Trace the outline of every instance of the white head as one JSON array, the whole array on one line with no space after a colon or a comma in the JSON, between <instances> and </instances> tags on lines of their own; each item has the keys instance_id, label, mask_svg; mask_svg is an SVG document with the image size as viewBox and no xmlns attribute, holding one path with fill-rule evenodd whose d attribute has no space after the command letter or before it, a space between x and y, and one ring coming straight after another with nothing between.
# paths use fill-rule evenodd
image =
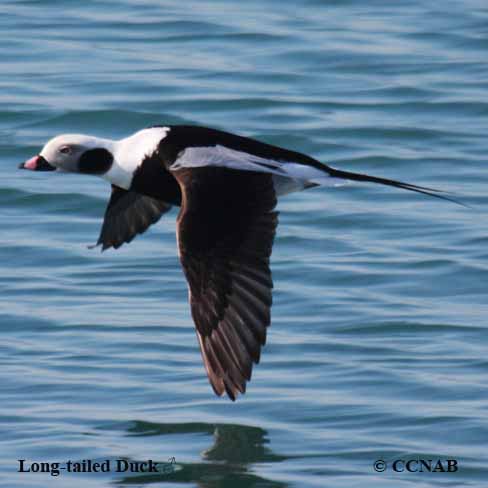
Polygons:
<instances>
[{"instance_id":1,"label":"white head","mask_svg":"<svg viewBox=\"0 0 488 488\"><path fill-rule=\"evenodd\" d=\"M40 154L49 164L62 171L90 174L102 174L106 172L113 163L114 158L112 153L113 145L112 141L95 137L76 134L67 134L53 138L45 145Z\"/></svg>"},{"instance_id":2,"label":"white head","mask_svg":"<svg viewBox=\"0 0 488 488\"><path fill-rule=\"evenodd\" d=\"M55 137L46 143L46 144L38 155L21 164L19 168L37 171L58 171L97 175L122 188L129 189L136 170L143 162L145 158L155 153L161 140L165 137L169 129L164 127L157 127L142 130L129 137L117 141L79 134L66 134Z\"/></svg>"},{"instance_id":3,"label":"white head","mask_svg":"<svg viewBox=\"0 0 488 488\"><path fill-rule=\"evenodd\" d=\"M21 165L20 168L38 171L52 171L56 170L68 172L91 174L102 174L109 170L114 161L113 150L114 142L112 141L95 137L77 134L64 134L56 137L47 142L39 154L30 159Z\"/></svg>"}]
</instances>

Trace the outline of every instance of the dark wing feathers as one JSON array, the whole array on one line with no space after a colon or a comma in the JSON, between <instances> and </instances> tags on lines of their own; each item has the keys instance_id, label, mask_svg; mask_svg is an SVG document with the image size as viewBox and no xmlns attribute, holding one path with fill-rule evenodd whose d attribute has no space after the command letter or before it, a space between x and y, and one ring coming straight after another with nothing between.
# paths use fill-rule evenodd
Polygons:
<instances>
[{"instance_id":1,"label":"dark wing feathers","mask_svg":"<svg viewBox=\"0 0 488 488\"><path fill-rule=\"evenodd\" d=\"M131 191L128 191L112 185L112 194L105 212L104 220L100 234L96 245L102 245L102 251L112 247L116 249L125 243L129 243L136 235L145 232L149 226L157 222L162 215L171 209L170 205L160 200Z\"/></svg>"},{"instance_id":2,"label":"dark wing feathers","mask_svg":"<svg viewBox=\"0 0 488 488\"><path fill-rule=\"evenodd\" d=\"M216 394L221 395L225 392L234 401L237 394L245 392L246 383L251 377L253 363L259 363L261 347L266 343L266 329L270 323L270 310L272 302L272 281L269 263L274 237L278 221L278 213L273 211L276 201L271 175L249 172L244 173L224 168L194 168L175 171L175 175L183 188L183 204L178 220L178 239L181 262L189 285L190 304L205 367L211 384Z\"/></svg>"}]
</instances>

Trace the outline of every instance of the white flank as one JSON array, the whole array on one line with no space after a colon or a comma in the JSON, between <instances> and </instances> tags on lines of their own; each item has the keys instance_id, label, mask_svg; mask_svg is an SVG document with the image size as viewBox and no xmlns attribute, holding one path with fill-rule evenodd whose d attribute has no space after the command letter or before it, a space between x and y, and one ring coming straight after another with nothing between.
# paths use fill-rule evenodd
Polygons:
<instances>
[{"instance_id":1,"label":"white flank","mask_svg":"<svg viewBox=\"0 0 488 488\"><path fill-rule=\"evenodd\" d=\"M184 168L215 166L244 171L258 171L276 175L275 180L278 194L283 194L303 189L307 183L314 183L324 186L336 186L339 180L331 177L325 172L310 166L298 163L287 162L264 158L241 151L231 149L221 145L207 147L190 147L183 151L170 168L172 171ZM285 179L291 180L287 185Z\"/></svg>"},{"instance_id":2,"label":"white flank","mask_svg":"<svg viewBox=\"0 0 488 488\"><path fill-rule=\"evenodd\" d=\"M112 166L109 171L102 175L103 178L115 185L125 189L130 189L133 176L136 170L142 163L145 158L155 152L161 140L166 136L170 129L167 127L155 127L153 128L143 129L128 137L114 142L111 147L114 157L114 161Z\"/></svg>"}]
</instances>

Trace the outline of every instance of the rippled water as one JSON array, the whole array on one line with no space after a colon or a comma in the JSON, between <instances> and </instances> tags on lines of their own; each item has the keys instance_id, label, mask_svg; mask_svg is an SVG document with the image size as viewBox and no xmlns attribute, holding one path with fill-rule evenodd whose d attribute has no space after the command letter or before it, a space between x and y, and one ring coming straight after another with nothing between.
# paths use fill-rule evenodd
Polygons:
<instances>
[{"instance_id":1,"label":"rippled water","mask_svg":"<svg viewBox=\"0 0 488 488\"><path fill-rule=\"evenodd\" d=\"M487 298L488 266L487 162L488 104L488 9L485 1L408 2L308 1L189 2L136 0L109 1L5 0L0 4L0 257L1 486L114 486L131 485L222 487L388 487L481 486L488 478ZM455 192L473 210L410 193L363 185L316 189L284 198L272 263L275 286L273 317L268 342L247 393L235 403L214 397L205 375L187 303L187 292L175 248L175 210L131 245L101 254L86 248L96 240L109 191L103 182L84 176L19 172L16 164L35 154L46 139L63 132L82 132L118 138L150 124L184 122L219 127L304 152L341 168L376 174ZM18 473L18 460L55 462L118 459L166 461L173 456L177 466L171 474L62 474L54 481L48 474ZM390 465L395 459L458 459L457 473L393 473ZM388 464L386 473L375 473L372 463L381 458Z\"/></svg>"}]
</instances>

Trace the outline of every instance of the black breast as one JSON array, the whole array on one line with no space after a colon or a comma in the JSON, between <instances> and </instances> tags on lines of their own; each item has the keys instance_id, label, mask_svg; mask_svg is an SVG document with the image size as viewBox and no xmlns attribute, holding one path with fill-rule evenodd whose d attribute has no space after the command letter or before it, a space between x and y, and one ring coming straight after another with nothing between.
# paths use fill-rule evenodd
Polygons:
<instances>
[{"instance_id":1,"label":"black breast","mask_svg":"<svg viewBox=\"0 0 488 488\"><path fill-rule=\"evenodd\" d=\"M181 191L179 185L174 177L166 168L158 152L145 158L140 166L136 169L131 186L131 190L156 198L173 205L181 206Z\"/></svg>"}]
</instances>

